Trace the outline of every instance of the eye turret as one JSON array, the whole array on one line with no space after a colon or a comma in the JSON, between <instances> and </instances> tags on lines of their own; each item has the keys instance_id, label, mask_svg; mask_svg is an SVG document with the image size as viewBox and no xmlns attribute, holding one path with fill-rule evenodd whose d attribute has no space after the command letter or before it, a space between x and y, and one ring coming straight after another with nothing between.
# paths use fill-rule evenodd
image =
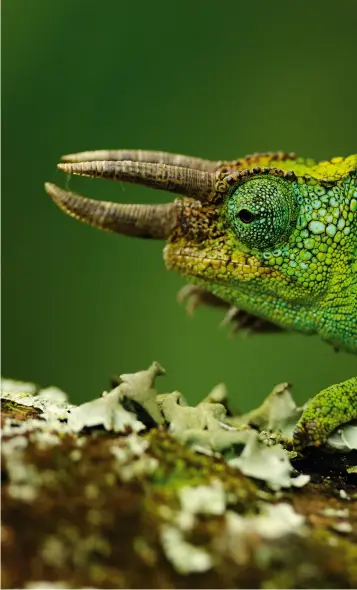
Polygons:
<instances>
[{"instance_id":1,"label":"eye turret","mask_svg":"<svg viewBox=\"0 0 357 590\"><path fill-rule=\"evenodd\" d=\"M261 176L249 180L238 186L230 196L227 205L229 219L239 240L248 247L263 249L274 247L282 243L289 235L296 221L299 207L292 183L287 180L277 177Z\"/></svg>"}]
</instances>

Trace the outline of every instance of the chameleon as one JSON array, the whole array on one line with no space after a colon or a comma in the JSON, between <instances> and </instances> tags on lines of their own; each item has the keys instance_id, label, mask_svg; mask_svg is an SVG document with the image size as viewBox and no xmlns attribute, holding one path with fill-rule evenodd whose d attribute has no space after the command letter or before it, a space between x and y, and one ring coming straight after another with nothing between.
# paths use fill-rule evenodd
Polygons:
<instances>
[{"instance_id":1,"label":"chameleon","mask_svg":"<svg viewBox=\"0 0 357 590\"><path fill-rule=\"evenodd\" d=\"M134 150L97 150L63 156L58 168L67 174L110 179L144 185L179 195L171 202L156 204L125 204L89 199L47 182L44 188L55 203L70 216L101 229L131 236L165 240L164 259L167 268L178 272L190 281L183 292L193 307L200 303L229 308L229 319L234 319L238 327L257 332L286 330L316 335L336 348L357 354L357 155L322 161L298 157L293 153L273 152L252 154L232 161L216 161L158 151ZM321 445L332 432L341 425L357 418L357 376L330 386L315 395L305 408L294 430L293 441L296 449Z\"/></svg>"}]
</instances>

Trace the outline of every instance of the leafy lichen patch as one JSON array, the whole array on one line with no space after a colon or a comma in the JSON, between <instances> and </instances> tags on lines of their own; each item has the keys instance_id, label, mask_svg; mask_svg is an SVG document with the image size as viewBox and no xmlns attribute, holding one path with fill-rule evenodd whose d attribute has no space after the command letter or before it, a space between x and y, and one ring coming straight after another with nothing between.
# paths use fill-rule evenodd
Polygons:
<instances>
[{"instance_id":1,"label":"leafy lichen patch","mask_svg":"<svg viewBox=\"0 0 357 590\"><path fill-rule=\"evenodd\" d=\"M20 394L20 398L27 397L35 394L38 388L35 384L18 380L8 379L2 378L0 387L1 391L1 396L5 397L9 394L16 402L16 394ZM18 402L21 403L21 401Z\"/></svg>"},{"instance_id":2,"label":"leafy lichen patch","mask_svg":"<svg viewBox=\"0 0 357 590\"><path fill-rule=\"evenodd\" d=\"M302 414L303 408L299 408L296 404L292 396L289 383L285 382L276 386L259 407L241 416L235 416L229 419L229 422L234 425L245 424L252 424L260 430L276 431L279 430L284 436L291 437L294 426Z\"/></svg>"},{"instance_id":3,"label":"leafy lichen patch","mask_svg":"<svg viewBox=\"0 0 357 590\"><path fill-rule=\"evenodd\" d=\"M299 487L306 485L311 478L307 475L301 474L295 477L291 476L294 469L289 460L287 452L281 445L269 446L264 446L259 443L257 431L251 431L249 439L240 457L234 458L228 461L231 466L238 467L246 475L266 481L269 487L274 490L279 490L293 485Z\"/></svg>"},{"instance_id":4,"label":"leafy lichen patch","mask_svg":"<svg viewBox=\"0 0 357 590\"><path fill-rule=\"evenodd\" d=\"M125 444L120 444L114 445L109 449L116 459L115 469L122 481L128 481L131 479L147 475L151 475L158 467L158 460L145 452L149 447L148 441L139 437L134 433L125 438Z\"/></svg>"},{"instance_id":5,"label":"leafy lichen patch","mask_svg":"<svg viewBox=\"0 0 357 590\"><path fill-rule=\"evenodd\" d=\"M162 527L161 535L162 545L167 558L179 574L199 573L204 572L212 568L213 564L212 558L208 552L204 548L192 545L185 540L182 532L176 527L166 525Z\"/></svg>"},{"instance_id":6,"label":"leafy lichen patch","mask_svg":"<svg viewBox=\"0 0 357 590\"><path fill-rule=\"evenodd\" d=\"M23 406L27 406L41 410L46 419L60 419L67 420L70 409L75 407L67 402L67 395L58 388L54 387L50 387L42 389L38 388L34 385L19 381L6 380L2 379L1 384L1 398L5 400L9 400L17 403Z\"/></svg>"},{"instance_id":7,"label":"leafy lichen patch","mask_svg":"<svg viewBox=\"0 0 357 590\"><path fill-rule=\"evenodd\" d=\"M274 540L293 533L306 534L307 531L303 529L304 517L296 512L290 504L284 503L272 504L270 505L265 503L261 505L261 511L259 515L242 517L242 516L231 511L227 511L226 516L226 526L229 534L240 538L254 534L264 539Z\"/></svg>"},{"instance_id":8,"label":"leafy lichen patch","mask_svg":"<svg viewBox=\"0 0 357 590\"><path fill-rule=\"evenodd\" d=\"M179 494L182 510L193 514L204 514L221 515L225 512L226 506L226 501L224 488L222 482L219 480L213 480L210 485L189 486L180 489Z\"/></svg>"},{"instance_id":9,"label":"leafy lichen patch","mask_svg":"<svg viewBox=\"0 0 357 590\"><path fill-rule=\"evenodd\" d=\"M104 395L100 398L83 404L73 409L68 419L68 423L70 430L77 433L81 431L85 428L89 428L103 426L105 430L109 431L118 432L132 431L137 432L145 428L144 424L135 418L134 414L124 409L120 402L120 391L119 386L112 391Z\"/></svg>"},{"instance_id":10,"label":"leafy lichen patch","mask_svg":"<svg viewBox=\"0 0 357 590\"><path fill-rule=\"evenodd\" d=\"M328 442L330 447L340 451L345 452L353 450L357 450L357 422L355 421L348 424L341 428L339 428L329 437Z\"/></svg>"}]
</instances>

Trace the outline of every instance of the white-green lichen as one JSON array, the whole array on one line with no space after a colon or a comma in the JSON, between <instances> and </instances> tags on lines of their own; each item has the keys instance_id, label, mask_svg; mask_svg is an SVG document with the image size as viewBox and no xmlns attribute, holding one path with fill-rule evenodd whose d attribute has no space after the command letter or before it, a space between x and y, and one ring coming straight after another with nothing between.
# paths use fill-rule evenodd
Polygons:
<instances>
[{"instance_id":1,"label":"white-green lichen","mask_svg":"<svg viewBox=\"0 0 357 590\"><path fill-rule=\"evenodd\" d=\"M232 511L227 511L225 515L227 534L240 539L240 543L246 537L253 534L259 535L261 538L270 540L277 539L290 534L305 534L303 526L305 522L304 517L296 512L290 504L284 503L276 504L262 504L260 514L255 516L242 516Z\"/></svg>"},{"instance_id":2,"label":"white-green lichen","mask_svg":"<svg viewBox=\"0 0 357 590\"><path fill-rule=\"evenodd\" d=\"M151 475L157 468L159 464L158 460L145 453L149 448L149 444L147 440L140 438L137 434L133 433L125 438L125 444L121 444L120 439L117 444L111 446L110 450L116 460L114 467L123 481L129 481L134 478L144 475Z\"/></svg>"},{"instance_id":3,"label":"white-green lichen","mask_svg":"<svg viewBox=\"0 0 357 590\"><path fill-rule=\"evenodd\" d=\"M345 534L349 534L353 532L353 528L351 523L346 521L342 521L344 522L340 522L334 523L331 527L331 528L339 533Z\"/></svg>"},{"instance_id":4,"label":"white-green lichen","mask_svg":"<svg viewBox=\"0 0 357 590\"><path fill-rule=\"evenodd\" d=\"M213 567L213 561L211 556L205 548L193 545L185 540L183 532L174 526L168 525L163 525L161 532L161 540L164 552L167 558L178 573L185 575L193 573L205 572Z\"/></svg>"},{"instance_id":5,"label":"white-green lichen","mask_svg":"<svg viewBox=\"0 0 357 590\"><path fill-rule=\"evenodd\" d=\"M69 587L65 582L57 581L59 582L51 582L42 580L42 581L29 582L26 586L25 585L26 590L66 590L71 587Z\"/></svg>"},{"instance_id":6,"label":"white-green lichen","mask_svg":"<svg viewBox=\"0 0 357 590\"><path fill-rule=\"evenodd\" d=\"M350 498L347 493L342 487L339 491L339 495L340 499L349 501L350 499Z\"/></svg>"},{"instance_id":7,"label":"white-green lichen","mask_svg":"<svg viewBox=\"0 0 357 590\"><path fill-rule=\"evenodd\" d=\"M253 539L274 540L290 535L299 535L304 536L306 532L304 517L296 512L291 505L283 502L276 504L260 503L259 513L251 516L238 514L231 510L227 509L226 500L223 489L219 482L213 482L210 486L184 487L179 493L181 505L181 511L173 515L171 510L162 512L162 516L169 520L161 529L161 541L166 556L178 573L187 574L206 571L214 566L209 547L203 547L191 544L186 537L193 529L198 515L209 515L223 517L223 522L218 526L220 531L215 542L223 545L234 560L239 563L241 559L245 560Z\"/></svg>"},{"instance_id":8,"label":"white-green lichen","mask_svg":"<svg viewBox=\"0 0 357 590\"><path fill-rule=\"evenodd\" d=\"M1 398L10 400L26 406L37 408L42 411L42 417L48 421L53 420L66 420L70 411L74 406L67 401L67 396L63 391L56 387L50 387L39 389L34 384L18 381L12 381L8 379L1 379Z\"/></svg>"},{"instance_id":9,"label":"white-green lichen","mask_svg":"<svg viewBox=\"0 0 357 590\"><path fill-rule=\"evenodd\" d=\"M283 436L292 437L293 429L303 412L303 407L298 407L295 402L292 396L289 383L285 382L275 386L273 390L266 398L260 406L241 416L235 417L228 419L229 423L234 425L247 424L253 425L261 430L274 431L279 431Z\"/></svg>"},{"instance_id":10,"label":"white-green lichen","mask_svg":"<svg viewBox=\"0 0 357 590\"><path fill-rule=\"evenodd\" d=\"M266 446L261 444L258 439L258 433L251 430L249 438L240 456L229 460L228 462L230 466L239 468L245 475L263 480L275 491L292 486L301 487L307 483L311 478L307 475L299 475L292 478L293 467L290 462L288 454L282 446L278 444L274 446Z\"/></svg>"},{"instance_id":11,"label":"white-green lichen","mask_svg":"<svg viewBox=\"0 0 357 590\"><path fill-rule=\"evenodd\" d=\"M355 421L338 428L328 439L328 445L332 448L342 452L346 452L354 450L357 450L357 421Z\"/></svg>"},{"instance_id":12,"label":"white-green lichen","mask_svg":"<svg viewBox=\"0 0 357 590\"><path fill-rule=\"evenodd\" d=\"M113 444L110 450L114 460L114 469L124 481L151 474L158 468L157 461L148 452L148 443L137 435L147 429L146 415L157 426L167 428L169 433L181 443L190 447L197 452L226 457L230 466L237 468L246 475L264 481L274 491L289 487L306 485L310 478L306 475L295 476L288 453L279 442L291 436L293 428L304 409L296 406L287 383L277 386L260 407L242 416L227 416L227 391L221 383L196 406L189 406L180 392L159 394L155 386L155 378L166 373L159 363L155 362L145 371L121 375L117 387L98 398L77 406L68 403L66 395L57 388L38 389L34 385L23 382L2 381L2 398L41 410L38 417L23 421L6 418L3 429L3 452L6 463L10 463L10 492L28 501L36 496L37 476L31 472L31 467L21 468L22 453L28 441L43 449L58 445L63 434L76 434L76 445L80 448L86 439L77 435L83 431L98 428L127 435L124 443ZM189 512L188 505L192 504L191 514L203 506L205 496L212 499L205 503L223 510L225 500L216 484L200 491L183 489L181 493L182 510L181 520L190 518L182 515ZM357 448L357 425L350 423L337 431L329 439L330 446L342 452ZM72 450L72 461L80 461L81 455L78 448L77 457Z\"/></svg>"},{"instance_id":13,"label":"white-green lichen","mask_svg":"<svg viewBox=\"0 0 357 590\"><path fill-rule=\"evenodd\" d=\"M38 495L38 488L42 485L41 474L35 467L36 466L26 463L23 459L23 453L19 451L11 454L11 459L6 461L6 467L9 480L8 491L9 496L15 499L25 502L31 502L35 500Z\"/></svg>"},{"instance_id":14,"label":"white-green lichen","mask_svg":"<svg viewBox=\"0 0 357 590\"><path fill-rule=\"evenodd\" d=\"M71 431L77 433L81 431L85 428L90 428L102 426L105 430L117 432L122 432L131 431L138 432L146 428L144 424L135 418L134 414L124 409L120 402L121 393L119 386L108 393L104 393L102 397L83 404L73 409L68 418L68 424Z\"/></svg>"},{"instance_id":15,"label":"white-green lichen","mask_svg":"<svg viewBox=\"0 0 357 590\"><path fill-rule=\"evenodd\" d=\"M188 486L181 488L178 493L181 505L182 511L187 513L196 514L202 514L221 515L225 512L226 506L226 500L224 488L222 482L218 480L213 480L210 485Z\"/></svg>"},{"instance_id":16,"label":"white-green lichen","mask_svg":"<svg viewBox=\"0 0 357 590\"><path fill-rule=\"evenodd\" d=\"M7 395L12 395L12 399L16 400L15 399L16 394L19 393L22 397L32 395L34 395L38 389L38 388L35 384L23 381L3 378L1 380L1 397L7 397Z\"/></svg>"},{"instance_id":17,"label":"white-green lichen","mask_svg":"<svg viewBox=\"0 0 357 590\"><path fill-rule=\"evenodd\" d=\"M346 507L346 509L337 509L330 507L326 507L320 511L323 516L330 518L348 518L349 516L349 511Z\"/></svg>"}]
</instances>

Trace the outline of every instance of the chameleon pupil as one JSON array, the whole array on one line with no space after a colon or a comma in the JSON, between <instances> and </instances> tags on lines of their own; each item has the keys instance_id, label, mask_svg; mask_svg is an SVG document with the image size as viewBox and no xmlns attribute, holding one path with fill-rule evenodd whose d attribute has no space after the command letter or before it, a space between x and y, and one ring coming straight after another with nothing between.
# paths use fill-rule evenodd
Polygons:
<instances>
[{"instance_id":1,"label":"chameleon pupil","mask_svg":"<svg viewBox=\"0 0 357 590\"><path fill-rule=\"evenodd\" d=\"M238 214L239 219L244 223L247 224L251 223L255 217L253 213L247 209L242 209Z\"/></svg>"}]
</instances>

